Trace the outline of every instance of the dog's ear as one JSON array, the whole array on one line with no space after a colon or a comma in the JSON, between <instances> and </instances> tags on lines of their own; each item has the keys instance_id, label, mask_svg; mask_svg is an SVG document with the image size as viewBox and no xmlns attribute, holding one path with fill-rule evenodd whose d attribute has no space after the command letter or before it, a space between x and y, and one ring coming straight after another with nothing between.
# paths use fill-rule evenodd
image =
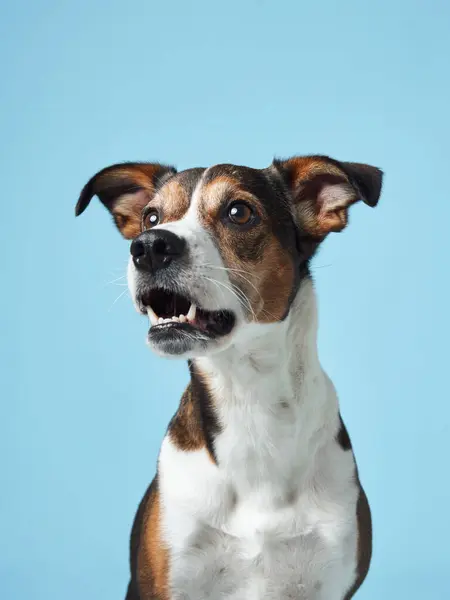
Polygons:
<instances>
[{"instance_id":1,"label":"dog's ear","mask_svg":"<svg viewBox=\"0 0 450 600\"><path fill-rule=\"evenodd\" d=\"M377 205L381 192L383 172L375 167L364 164L345 162L340 162L325 156L309 156L307 157L296 157L286 160L275 160L273 165L282 176L292 196L294 215L300 228L308 234L321 238L332 232L338 232L346 227L348 220L348 209L354 203L360 200L373 208Z\"/></svg>"},{"instance_id":2,"label":"dog's ear","mask_svg":"<svg viewBox=\"0 0 450 600\"><path fill-rule=\"evenodd\" d=\"M158 187L168 178L177 172L174 167L153 163L123 163L110 166L102 170L92 177L83 189L78 200L75 211L76 216L80 215L88 206L93 196L97 196L112 215L116 225L125 238L133 239L141 232L141 212L151 199Z\"/></svg>"}]
</instances>

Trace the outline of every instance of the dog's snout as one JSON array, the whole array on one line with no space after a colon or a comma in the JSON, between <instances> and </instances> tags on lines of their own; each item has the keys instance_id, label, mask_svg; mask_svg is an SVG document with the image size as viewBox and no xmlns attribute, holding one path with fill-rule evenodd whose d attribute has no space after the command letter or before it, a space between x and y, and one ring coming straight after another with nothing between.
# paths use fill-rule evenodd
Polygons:
<instances>
[{"instance_id":1,"label":"dog's snout","mask_svg":"<svg viewBox=\"0 0 450 600\"><path fill-rule=\"evenodd\" d=\"M171 262L182 257L184 253L186 245L185 240L172 232L162 229L156 229L143 232L131 243L130 252L137 269L149 271L153 273L168 266Z\"/></svg>"}]
</instances>

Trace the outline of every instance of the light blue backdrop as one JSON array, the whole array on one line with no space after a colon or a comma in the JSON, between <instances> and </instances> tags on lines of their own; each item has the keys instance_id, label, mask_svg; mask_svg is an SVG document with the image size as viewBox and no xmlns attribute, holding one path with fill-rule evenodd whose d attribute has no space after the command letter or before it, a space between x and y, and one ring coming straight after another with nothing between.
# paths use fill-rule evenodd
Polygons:
<instances>
[{"instance_id":1,"label":"light blue backdrop","mask_svg":"<svg viewBox=\"0 0 450 600\"><path fill-rule=\"evenodd\" d=\"M122 600L128 576L128 536L136 507L153 474L159 443L188 378L185 364L154 358L144 344L147 322L134 313L121 278L129 251L98 202L76 221L72 212L81 187L95 171L115 161L157 159L185 168L227 161L265 167L275 154L323 152L344 160L367 161L386 170L385 190L379 208L355 207L348 231L329 238L314 267L320 299L320 347L323 362L336 384L374 514L375 552L371 574L358 597L362 600L441 600L450 598L449 369L449 106L450 8L443 1L227 1L32 1L16 0L2 5L0 17L1 83L1 304L2 326L0 448L0 597L4 600Z\"/></svg>"}]
</instances>

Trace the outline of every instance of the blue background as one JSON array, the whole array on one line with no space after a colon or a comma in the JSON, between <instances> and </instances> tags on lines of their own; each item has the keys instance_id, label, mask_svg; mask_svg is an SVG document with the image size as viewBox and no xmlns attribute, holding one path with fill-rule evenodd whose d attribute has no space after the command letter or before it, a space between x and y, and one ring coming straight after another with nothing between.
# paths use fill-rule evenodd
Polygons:
<instances>
[{"instance_id":1,"label":"blue background","mask_svg":"<svg viewBox=\"0 0 450 600\"><path fill-rule=\"evenodd\" d=\"M260 1L196 2L18 0L2 4L0 19L1 85L1 331L0 502L0 597L5 600L122 600L128 577L128 537L135 509L154 472L158 446L188 378L185 364L155 358L144 345L147 321L135 314L122 279L129 250L98 201L77 221L72 211L81 187L98 169L121 160L163 160L182 168L228 162L263 167L276 155L319 152L344 160L367 161L386 171L384 194L378 208L354 207L349 229L328 239L314 266L320 306L320 350L322 362L336 384L374 514L375 552L370 574L358 599L449 599L450 540L449 425L449 209L450 5L443 1Z\"/></svg>"}]
</instances>

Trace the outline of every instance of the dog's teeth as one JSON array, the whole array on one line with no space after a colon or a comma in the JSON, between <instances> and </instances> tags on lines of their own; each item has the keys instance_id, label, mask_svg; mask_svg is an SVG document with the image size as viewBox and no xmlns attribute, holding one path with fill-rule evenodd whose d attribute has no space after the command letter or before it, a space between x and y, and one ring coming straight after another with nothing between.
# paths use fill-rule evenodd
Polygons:
<instances>
[{"instance_id":1,"label":"dog's teeth","mask_svg":"<svg viewBox=\"0 0 450 600\"><path fill-rule=\"evenodd\" d=\"M161 324L173 322L178 323L186 323L195 319L196 313L196 305L192 304L187 315L180 314L179 316L167 317L158 317L151 307L146 307L147 312L150 320L151 326Z\"/></svg>"},{"instance_id":2,"label":"dog's teeth","mask_svg":"<svg viewBox=\"0 0 450 600\"><path fill-rule=\"evenodd\" d=\"M158 317L151 307L149 305L147 308L147 311L151 327L152 326L158 324Z\"/></svg>"},{"instance_id":3,"label":"dog's teeth","mask_svg":"<svg viewBox=\"0 0 450 600\"><path fill-rule=\"evenodd\" d=\"M196 312L197 309L196 305L192 303L190 307L189 311L187 315L187 320L189 321L193 321L195 320Z\"/></svg>"}]
</instances>

